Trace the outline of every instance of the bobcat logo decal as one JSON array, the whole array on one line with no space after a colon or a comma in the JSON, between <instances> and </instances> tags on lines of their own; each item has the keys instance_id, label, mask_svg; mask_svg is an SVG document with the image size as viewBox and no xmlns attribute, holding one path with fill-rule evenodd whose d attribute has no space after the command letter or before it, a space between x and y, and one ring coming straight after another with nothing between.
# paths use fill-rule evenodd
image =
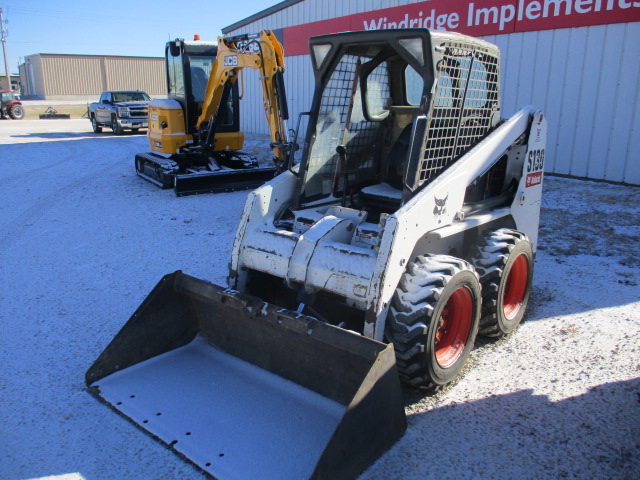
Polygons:
<instances>
[{"instance_id":1,"label":"bobcat logo decal","mask_svg":"<svg viewBox=\"0 0 640 480\"><path fill-rule=\"evenodd\" d=\"M440 199L434 196L434 202L435 204L433 212L434 216L439 217L445 214L446 212L446 203L448 199L448 194L442 199ZM442 220L438 219L438 223Z\"/></svg>"}]
</instances>

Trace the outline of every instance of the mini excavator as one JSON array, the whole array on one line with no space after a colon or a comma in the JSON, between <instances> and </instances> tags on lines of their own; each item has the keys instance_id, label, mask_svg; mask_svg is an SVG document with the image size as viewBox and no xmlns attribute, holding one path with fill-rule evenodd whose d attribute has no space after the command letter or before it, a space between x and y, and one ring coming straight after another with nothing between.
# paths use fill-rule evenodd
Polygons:
<instances>
[{"instance_id":1,"label":"mini excavator","mask_svg":"<svg viewBox=\"0 0 640 480\"><path fill-rule=\"evenodd\" d=\"M287 139L287 105L283 74L285 69L282 46L271 31L264 30L256 34L247 34L231 37L219 37L217 44L196 39L192 41L178 39L168 42L165 51L168 92L168 99L153 99L149 107L149 141L152 152L137 154L135 158L136 171L139 176L163 188L174 188L178 196L202 193L211 193L256 188L279 173L285 164L290 145ZM265 115L269 125L275 166L260 166L256 158L242 151L244 136L239 127L239 96L238 80L245 68L258 70L262 86Z\"/></svg>"}]
</instances>

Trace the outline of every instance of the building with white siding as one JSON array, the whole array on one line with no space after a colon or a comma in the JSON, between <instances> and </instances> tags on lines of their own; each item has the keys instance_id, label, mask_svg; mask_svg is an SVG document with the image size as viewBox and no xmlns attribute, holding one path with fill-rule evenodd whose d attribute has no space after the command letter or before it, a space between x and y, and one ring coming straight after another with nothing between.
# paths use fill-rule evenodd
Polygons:
<instances>
[{"instance_id":1,"label":"building with white siding","mask_svg":"<svg viewBox=\"0 0 640 480\"><path fill-rule=\"evenodd\" d=\"M502 54L501 77L502 115L508 117L524 105L530 104L545 110L549 124L548 151L545 170L549 173L640 185L640 16L640 1L624 0L492 0L474 3L457 0L399 0L382 2L378 0L286 0L223 29L225 35L257 32L262 29L274 30L284 47L286 66L285 80L291 115L290 128L295 127L297 115L310 107L314 84L307 44L310 35L379 28L422 27L448 29L483 38L498 45ZM268 133L258 81L245 80L246 92L241 107L242 129L250 133Z\"/></svg>"},{"instance_id":2,"label":"building with white siding","mask_svg":"<svg viewBox=\"0 0 640 480\"><path fill-rule=\"evenodd\" d=\"M97 99L103 90L142 90L153 96L166 95L165 61L163 57L142 57L90 55L52 54L39 53L25 57L25 62L19 66L20 78L23 97L51 100L80 99Z\"/></svg>"}]
</instances>

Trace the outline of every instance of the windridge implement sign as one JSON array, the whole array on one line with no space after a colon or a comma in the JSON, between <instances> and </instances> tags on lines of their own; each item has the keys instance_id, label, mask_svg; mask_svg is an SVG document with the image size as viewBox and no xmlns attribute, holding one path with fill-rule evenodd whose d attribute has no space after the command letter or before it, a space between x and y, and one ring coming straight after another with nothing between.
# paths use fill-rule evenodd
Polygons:
<instances>
[{"instance_id":1,"label":"windridge implement sign","mask_svg":"<svg viewBox=\"0 0 640 480\"><path fill-rule=\"evenodd\" d=\"M308 54L308 38L315 35L347 31L381 29L414 28L424 28L454 31L478 37L491 35L631 22L640 21L640 1L628 0L494 0L471 2L456 0L433 0L424 2L372 11L284 28L283 34L286 56Z\"/></svg>"}]
</instances>

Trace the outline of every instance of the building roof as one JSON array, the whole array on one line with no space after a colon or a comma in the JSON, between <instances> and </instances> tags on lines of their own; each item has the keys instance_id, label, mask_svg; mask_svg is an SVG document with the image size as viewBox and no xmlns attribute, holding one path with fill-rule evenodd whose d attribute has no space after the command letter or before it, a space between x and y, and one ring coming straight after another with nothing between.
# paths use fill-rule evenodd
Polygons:
<instances>
[{"instance_id":1,"label":"building roof","mask_svg":"<svg viewBox=\"0 0 640 480\"><path fill-rule=\"evenodd\" d=\"M238 29L249 24L278 12L298 3L302 2L304 0L285 0L273 6L259 12L235 23L226 27L222 28L222 33L227 35L227 33Z\"/></svg>"},{"instance_id":2,"label":"building roof","mask_svg":"<svg viewBox=\"0 0 640 480\"><path fill-rule=\"evenodd\" d=\"M110 55L88 54L75 54L53 53L35 53L33 54L27 55L24 57L25 63L27 58L32 57L38 56L61 57L96 57L101 58L105 57L116 58L134 58L157 59L164 59L164 57L148 56L141 56L119 55Z\"/></svg>"}]
</instances>

